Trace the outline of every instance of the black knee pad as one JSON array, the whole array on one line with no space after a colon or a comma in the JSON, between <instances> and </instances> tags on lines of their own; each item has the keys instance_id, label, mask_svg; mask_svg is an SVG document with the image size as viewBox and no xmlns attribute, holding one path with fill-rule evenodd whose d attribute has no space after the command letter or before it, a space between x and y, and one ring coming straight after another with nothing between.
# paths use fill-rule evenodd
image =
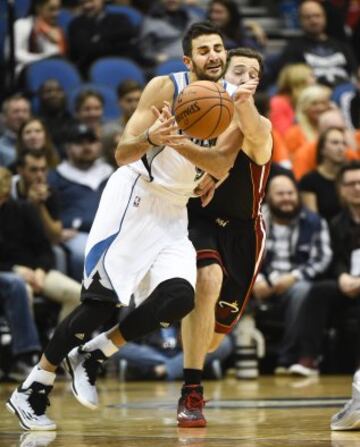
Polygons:
<instances>
[{"instance_id":1,"label":"black knee pad","mask_svg":"<svg viewBox=\"0 0 360 447\"><path fill-rule=\"evenodd\" d=\"M123 320L119 327L124 338L128 341L141 337L149 333L162 327L166 327L177 321L181 320L185 316L194 308L194 289L189 282L181 278L173 278L160 284L146 300Z\"/></svg>"},{"instance_id":2,"label":"black knee pad","mask_svg":"<svg viewBox=\"0 0 360 447\"><path fill-rule=\"evenodd\" d=\"M194 289L188 281L180 278L174 278L176 279L171 279L160 284L158 288L160 297L153 300L155 307L155 313L159 321L163 323L167 323L171 324L182 319L185 316L194 308L194 295L195 297Z\"/></svg>"}]
</instances>

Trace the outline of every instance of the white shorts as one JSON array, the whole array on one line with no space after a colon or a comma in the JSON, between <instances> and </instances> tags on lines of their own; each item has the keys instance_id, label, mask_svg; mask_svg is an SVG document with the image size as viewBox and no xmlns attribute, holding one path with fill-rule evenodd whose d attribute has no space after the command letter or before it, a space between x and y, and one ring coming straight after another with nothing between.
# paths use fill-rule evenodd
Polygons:
<instances>
[{"instance_id":1,"label":"white shorts","mask_svg":"<svg viewBox=\"0 0 360 447\"><path fill-rule=\"evenodd\" d=\"M102 286L115 292L121 304L128 305L132 294L135 298L135 304L139 305L163 281L173 278L184 278L195 288L196 274L196 254L192 244L188 238L187 219L187 211L184 205L174 204L172 200L167 200L164 194L157 194L147 181L126 167L118 169L110 178L104 190L89 236L85 252L84 280L83 285L86 291L91 285L95 276Z\"/></svg>"}]
</instances>

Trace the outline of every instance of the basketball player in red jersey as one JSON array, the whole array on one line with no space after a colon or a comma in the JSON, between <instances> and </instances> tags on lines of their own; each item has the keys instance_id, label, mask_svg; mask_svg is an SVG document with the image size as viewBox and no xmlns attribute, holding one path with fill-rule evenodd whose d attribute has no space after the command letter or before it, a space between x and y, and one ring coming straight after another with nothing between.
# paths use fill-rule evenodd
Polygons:
<instances>
[{"instance_id":1,"label":"basketball player in red jersey","mask_svg":"<svg viewBox=\"0 0 360 447\"><path fill-rule=\"evenodd\" d=\"M263 70L262 58L258 53L250 49L244 48L229 51L228 57L227 73L225 79L240 86L234 96L236 111L240 128L233 124L233 138L238 138L236 150L230 152L224 147L231 159L231 168L226 179L218 186L212 199L207 206L203 207L199 199L191 199L188 205L189 215L189 234L197 252L197 276L195 308L182 322L182 337L184 353L184 383L178 406L178 427L203 427L207 423L202 411L204 403L201 379L206 354L219 346L225 334L229 333L240 317L246 304L260 266L265 244L265 231L260 209L270 168L272 147L271 128L267 119L259 115L254 105L253 97ZM200 155L187 146L185 141L174 146L180 153L199 166ZM212 192L210 188L204 201L209 202Z\"/></svg>"}]
</instances>

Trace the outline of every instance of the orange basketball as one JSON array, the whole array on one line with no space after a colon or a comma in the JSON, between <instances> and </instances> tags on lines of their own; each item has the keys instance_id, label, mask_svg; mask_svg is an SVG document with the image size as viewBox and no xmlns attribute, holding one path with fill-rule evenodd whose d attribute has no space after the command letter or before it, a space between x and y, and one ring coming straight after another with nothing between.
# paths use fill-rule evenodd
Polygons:
<instances>
[{"instance_id":1,"label":"orange basketball","mask_svg":"<svg viewBox=\"0 0 360 447\"><path fill-rule=\"evenodd\" d=\"M234 110L233 101L222 85L209 81L197 81L187 86L178 96L174 108L176 121L180 129L189 136L203 140L215 138L221 134L229 125L232 119Z\"/></svg>"}]
</instances>

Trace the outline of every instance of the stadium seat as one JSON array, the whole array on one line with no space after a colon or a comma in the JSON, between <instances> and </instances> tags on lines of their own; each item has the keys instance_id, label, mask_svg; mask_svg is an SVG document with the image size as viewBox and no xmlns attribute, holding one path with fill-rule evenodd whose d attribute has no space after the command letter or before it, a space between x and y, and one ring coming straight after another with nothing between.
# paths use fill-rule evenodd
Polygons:
<instances>
[{"instance_id":1,"label":"stadium seat","mask_svg":"<svg viewBox=\"0 0 360 447\"><path fill-rule=\"evenodd\" d=\"M60 10L57 22L60 27L61 27L65 34L67 34L68 28L68 27L70 23L74 17L74 14L69 11L70 10L64 9L60 9Z\"/></svg>"},{"instance_id":2,"label":"stadium seat","mask_svg":"<svg viewBox=\"0 0 360 447\"><path fill-rule=\"evenodd\" d=\"M104 85L112 88L115 90L123 81L131 79L136 81L143 85L144 85L145 81L144 73L139 66L129 59L116 57L109 57L105 58L102 58L93 63L90 68L89 75L90 81L94 83Z\"/></svg>"},{"instance_id":3,"label":"stadium seat","mask_svg":"<svg viewBox=\"0 0 360 447\"><path fill-rule=\"evenodd\" d=\"M356 88L355 87L352 83L348 82L347 83L343 83L338 85L333 89L331 98L337 105L341 105L341 101L344 94L352 93L355 92Z\"/></svg>"},{"instance_id":4,"label":"stadium seat","mask_svg":"<svg viewBox=\"0 0 360 447\"><path fill-rule=\"evenodd\" d=\"M31 4L31 0L15 0L15 15L16 19L24 17L28 15L30 8Z\"/></svg>"},{"instance_id":5,"label":"stadium seat","mask_svg":"<svg viewBox=\"0 0 360 447\"><path fill-rule=\"evenodd\" d=\"M140 27L141 24L143 19L143 15L138 11L136 9L129 6L113 5L112 6L111 4L106 6L106 10L108 13L115 14L122 14L127 16L131 22L135 27Z\"/></svg>"},{"instance_id":6,"label":"stadium seat","mask_svg":"<svg viewBox=\"0 0 360 447\"><path fill-rule=\"evenodd\" d=\"M80 85L82 81L79 73L75 66L69 62L63 59L46 59L30 64L26 71L26 86L28 91L33 94L36 94L40 86L48 79L57 79L66 92Z\"/></svg>"},{"instance_id":7,"label":"stadium seat","mask_svg":"<svg viewBox=\"0 0 360 447\"><path fill-rule=\"evenodd\" d=\"M155 69L155 75L157 76L166 75L170 73L175 72L187 71L187 68L181 59L172 59L159 64Z\"/></svg>"},{"instance_id":8,"label":"stadium seat","mask_svg":"<svg viewBox=\"0 0 360 447\"><path fill-rule=\"evenodd\" d=\"M85 90L93 90L101 94L104 100L104 117L105 121L116 119L120 116L120 111L117 100L117 95L113 89L105 85L101 85L90 83L85 83L80 86L76 87L69 92L68 97L68 104L70 112L74 114L75 106L75 99L79 93Z\"/></svg>"}]
</instances>

